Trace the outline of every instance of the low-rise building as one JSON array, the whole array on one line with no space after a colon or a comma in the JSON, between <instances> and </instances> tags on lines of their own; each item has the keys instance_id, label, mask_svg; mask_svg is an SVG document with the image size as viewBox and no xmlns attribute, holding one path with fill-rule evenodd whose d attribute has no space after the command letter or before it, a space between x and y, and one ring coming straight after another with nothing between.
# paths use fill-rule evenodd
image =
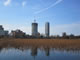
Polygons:
<instances>
[{"instance_id":1,"label":"low-rise building","mask_svg":"<svg viewBox=\"0 0 80 60\"><path fill-rule=\"evenodd\" d=\"M8 35L8 31L6 29L5 31L2 25L0 25L0 36L7 36Z\"/></svg>"},{"instance_id":2,"label":"low-rise building","mask_svg":"<svg viewBox=\"0 0 80 60\"><path fill-rule=\"evenodd\" d=\"M12 30L10 35L13 37L17 38L21 38L25 37L26 34L22 31L18 29L14 31L13 32Z\"/></svg>"}]
</instances>

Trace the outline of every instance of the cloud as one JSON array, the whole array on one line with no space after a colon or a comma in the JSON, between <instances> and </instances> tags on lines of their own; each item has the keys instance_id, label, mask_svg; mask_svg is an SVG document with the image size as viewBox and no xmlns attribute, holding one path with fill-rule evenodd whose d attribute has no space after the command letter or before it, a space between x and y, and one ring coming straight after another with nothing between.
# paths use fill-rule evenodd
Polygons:
<instances>
[{"instance_id":1,"label":"cloud","mask_svg":"<svg viewBox=\"0 0 80 60\"><path fill-rule=\"evenodd\" d=\"M43 9L36 12L34 13L37 14L38 14L47 10L55 6L63 1L64 0L57 0L56 2L46 8Z\"/></svg>"},{"instance_id":2,"label":"cloud","mask_svg":"<svg viewBox=\"0 0 80 60\"><path fill-rule=\"evenodd\" d=\"M71 24L67 24L57 25L58 26L51 27L51 34L58 35L56 34L62 35L63 32L67 32L65 33L70 34L80 35L80 26L79 28L80 24L80 23L75 23Z\"/></svg>"},{"instance_id":3,"label":"cloud","mask_svg":"<svg viewBox=\"0 0 80 60\"><path fill-rule=\"evenodd\" d=\"M27 34L31 35L31 27L27 26L23 26L21 27L18 28Z\"/></svg>"},{"instance_id":4,"label":"cloud","mask_svg":"<svg viewBox=\"0 0 80 60\"><path fill-rule=\"evenodd\" d=\"M13 3L15 2L11 2L14 0L4 0L3 5L5 6L9 6L11 3L16 6L22 5L20 6L25 7L26 5L26 1L22 1L21 3L17 2Z\"/></svg>"},{"instance_id":5,"label":"cloud","mask_svg":"<svg viewBox=\"0 0 80 60\"><path fill-rule=\"evenodd\" d=\"M30 34L31 36L31 27L27 26L21 26L9 24L2 24L5 30L8 30L10 32L13 30L19 29L27 34Z\"/></svg>"},{"instance_id":6,"label":"cloud","mask_svg":"<svg viewBox=\"0 0 80 60\"><path fill-rule=\"evenodd\" d=\"M11 1L12 0L5 0L4 5L5 6L6 6L10 5Z\"/></svg>"},{"instance_id":7,"label":"cloud","mask_svg":"<svg viewBox=\"0 0 80 60\"><path fill-rule=\"evenodd\" d=\"M26 3L26 1L23 1L22 4L23 7L25 7Z\"/></svg>"}]
</instances>

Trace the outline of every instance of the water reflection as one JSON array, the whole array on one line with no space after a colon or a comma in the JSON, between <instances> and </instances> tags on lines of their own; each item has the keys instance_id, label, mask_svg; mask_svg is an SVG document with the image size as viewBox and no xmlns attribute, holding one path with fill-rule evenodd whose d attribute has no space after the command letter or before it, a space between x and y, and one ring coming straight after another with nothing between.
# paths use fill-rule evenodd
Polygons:
<instances>
[{"instance_id":1,"label":"water reflection","mask_svg":"<svg viewBox=\"0 0 80 60\"><path fill-rule=\"evenodd\" d=\"M37 51L38 53L37 49L39 48L35 47L32 47L31 50L31 56L33 56L34 60L35 60L35 59L37 55Z\"/></svg>"},{"instance_id":2,"label":"water reflection","mask_svg":"<svg viewBox=\"0 0 80 60\"><path fill-rule=\"evenodd\" d=\"M44 48L46 56L49 56L50 54L50 49L51 48L47 47L45 48Z\"/></svg>"},{"instance_id":3,"label":"water reflection","mask_svg":"<svg viewBox=\"0 0 80 60\"><path fill-rule=\"evenodd\" d=\"M32 49L31 47L31 55L33 56L37 56L37 47L33 47Z\"/></svg>"},{"instance_id":4,"label":"water reflection","mask_svg":"<svg viewBox=\"0 0 80 60\"><path fill-rule=\"evenodd\" d=\"M43 47L42 45L42 47L32 46L28 46L16 47L8 46L6 47L0 47L0 60L15 60L13 59L18 60L57 60L61 59L62 60L80 60L80 50L67 49L59 48L52 48L47 46ZM6 52L6 53L5 54L5 52ZM31 56L32 56L32 57L31 58ZM49 57L49 58L48 59L48 57Z\"/></svg>"},{"instance_id":5,"label":"water reflection","mask_svg":"<svg viewBox=\"0 0 80 60\"><path fill-rule=\"evenodd\" d=\"M65 50L68 54L69 52L76 53L80 53L80 50L73 49L69 49L57 48L44 47L37 47L33 46L29 47L26 46L26 47L0 47L0 52L3 51L4 48L7 50L10 49L14 48L16 50L17 49L23 52L26 50L30 50L31 52L31 56L37 56L38 52L38 50L45 51L45 55L48 56L50 55L50 51L58 51L65 52Z\"/></svg>"}]
</instances>

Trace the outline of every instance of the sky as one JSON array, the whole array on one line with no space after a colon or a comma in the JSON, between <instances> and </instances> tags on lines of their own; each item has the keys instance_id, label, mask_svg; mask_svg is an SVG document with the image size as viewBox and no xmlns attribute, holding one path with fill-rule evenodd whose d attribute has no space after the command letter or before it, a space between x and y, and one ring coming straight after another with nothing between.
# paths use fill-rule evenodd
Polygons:
<instances>
[{"instance_id":1,"label":"sky","mask_svg":"<svg viewBox=\"0 0 80 60\"><path fill-rule=\"evenodd\" d=\"M38 30L41 34L45 34L45 23L48 22L50 23L50 35L60 35L64 32L68 33L66 34L71 34L80 35L80 0L0 0L0 25L4 25L2 26L6 29L4 30L9 30L9 33L12 29L13 30L19 29L25 32L27 33L25 34L31 34L31 23L35 21L33 20L36 19L36 21L38 24Z\"/></svg>"}]
</instances>

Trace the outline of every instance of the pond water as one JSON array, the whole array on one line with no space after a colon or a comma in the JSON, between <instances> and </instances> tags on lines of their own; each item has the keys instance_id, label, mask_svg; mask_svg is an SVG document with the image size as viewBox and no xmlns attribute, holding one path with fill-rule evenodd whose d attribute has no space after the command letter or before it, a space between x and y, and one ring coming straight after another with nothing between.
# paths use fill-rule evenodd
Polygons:
<instances>
[{"instance_id":1,"label":"pond water","mask_svg":"<svg viewBox=\"0 0 80 60\"><path fill-rule=\"evenodd\" d=\"M80 51L78 50L72 50L64 49L60 49L56 48L58 49L52 48L35 48L37 47L33 48L35 47L31 48L17 48L10 47L6 48L0 48L0 60L80 60Z\"/></svg>"}]
</instances>

